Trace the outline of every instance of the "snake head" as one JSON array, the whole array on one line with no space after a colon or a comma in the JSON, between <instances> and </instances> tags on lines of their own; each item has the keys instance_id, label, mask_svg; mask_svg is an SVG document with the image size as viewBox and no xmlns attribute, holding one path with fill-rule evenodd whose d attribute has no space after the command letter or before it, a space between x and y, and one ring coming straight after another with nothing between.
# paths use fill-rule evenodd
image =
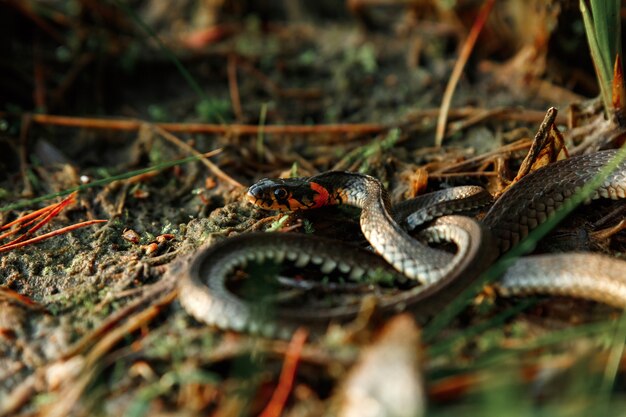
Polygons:
<instances>
[{"instance_id":1,"label":"snake head","mask_svg":"<svg viewBox=\"0 0 626 417\"><path fill-rule=\"evenodd\" d=\"M293 211L316 208L329 204L329 193L324 187L306 178L273 179L263 178L248 189L247 196L248 201L264 209L286 211Z\"/></svg>"}]
</instances>

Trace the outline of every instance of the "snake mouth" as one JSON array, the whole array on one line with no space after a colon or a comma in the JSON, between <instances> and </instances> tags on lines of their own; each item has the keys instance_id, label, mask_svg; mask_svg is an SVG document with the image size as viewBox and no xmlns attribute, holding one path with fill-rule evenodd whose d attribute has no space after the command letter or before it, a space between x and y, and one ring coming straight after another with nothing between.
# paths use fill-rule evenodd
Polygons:
<instances>
[{"instance_id":1,"label":"snake mouth","mask_svg":"<svg viewBox=\"0 0 626 417\"><path fill-rule=\"evenodd\" d=\"M256 206L266 210L273 210L280 209L272 198L268 197L267 193L257 187L253 186L248 189L246 196L247 201L251 203Z\"/></svg>"},{"instance_id":2,"label":"snake mouth","mask_svg":"<svg viewBox=\"0 0 626 417\"><path fill-rule=\"evenodd\" d=\"M259 198L252 193L250 188L246 194L246 197L247 201L253 204L258 204L258 202Z\"/></svg>"},{"instance_id":3,"label":"snake mouth","mask_svg":"<svg viewBox=\"0 0 626 417\"><path fill-rule=\"evenodd\" d=\"M272 203L271 199L268 203L267 198L267 194L264 190L264 188L259 186L259 184L255 184L248 188L246 195L246 199L251 203L265 209L271 208Z\"/></svg>"}]
</instances>

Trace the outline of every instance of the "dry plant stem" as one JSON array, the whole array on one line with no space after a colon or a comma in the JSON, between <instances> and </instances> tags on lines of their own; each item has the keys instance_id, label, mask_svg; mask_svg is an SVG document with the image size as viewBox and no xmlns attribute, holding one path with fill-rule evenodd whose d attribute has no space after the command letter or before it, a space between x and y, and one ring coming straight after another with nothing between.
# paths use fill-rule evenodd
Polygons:
<instances>
[{"instance_id":1,"label":"dry plant stem","mask_svg":"<svg viewBox=\"0 0 626 417\"><path fill-rule=\"evenodd\" d=\"M246 231L257 231L262 229L262 227L269 223L272 223L276 221L282 217L282 215L278 214L280 215L276 215L264 218L259 220L249 227Z\"/></svg>"},{"instance_id":2,"label":"dry plant stem","mask_svg":"<svg viewBox=\"0 0 626 417\"><path fill-rule=\"evenodd\" d=\"M0 417L11 416L15 416L17 411L27 403L37 392L37 387L41 385L43 378L42 373L36 373L29 376L16 387L5 397L0 405Z\"/></svg>"},{"instance_id":3,"label":"dry plant stem","mask_svg":"<svg viewBox=\"0 0 626 417\"><path fill-rule=\"evenodd\" d=\"M540 122L545 118L545 112L541 111L507 107L503 107L495 109L489 109L469 107L460 107L462 108L450 109L447 114L448 119L452 118L456 119L480 117L484 112L493 110L494 113L489 116L495 120L504 120L525 122L529 123ZM412 121L417 119L432 118L438 116L441 110L439 107L434 109L427 109L410 111L405 118ZM569 124L567 115L557 116L556 124Z\"/></svg>"},{"instance_id":4,"label":"dry plant stem","mask_svg":"<svg viewBox=\"0 0 626 417\"><path fill-rule=\"evenodd\" d=\"M171 279L167 279L158 282L145 289L146 292L138 299L114 313L110 316L97 328L83 337L74 344L62 358L68 359L87 350L93 344L102 339L107 332L123 320L142 308L147 304L153 305L153 299L167 300L177 295L177 291L175 287L175 282ZM161 298L158 297L163 293L168 293Z\"/></svg>"},{"instance_id":5,"label":"dry plant stem","mask_svg":"<svg viewBox=\"0 0 626 417\"><path fill-rule=\"evenodd\" d=\"M540 151L544 149L550 137L550 131L554 125L554 121L558 113L555 107L550 107L546 113L545 117L536 134L529 150L519 169L515 179L518 180L529 173L536 159L538 158Z\"/></svg>"},{"instance_id":6,"label":"dry plant stem","mask_svg":"<svg viewBox=\"0 0 626 417\"><path fill-rule=\"evenodd\" d=\"M86 388L93 379L101 370L101 358L130 333L131 333L150 323L160 312L162 308L170 304L176 297L176 291L172 291L161 298L152 304L146 309L133 316L129 317L127 321L119 327L111 330L102 337L85 356L84 368L78 379L68 384L64 385L64 390L60 393L59 400L51 407L45 415L48 417L65 416L70 415L71 411L79 400Z\"/></svg>"},{"instance_id":7,"label":"dry plant stem","mask_svg":"<svg viewBox=\"0 0 626 417\"><path fill-rule=\"evenodd\" d=\"M445 173L437 174L439 173L429 174L429 178L436 179L456 178L461 177L494 177L498 176L498 172L486 171L481 172L467 172Z\"/></svg>"},{"instance_id":8,"label":"dry plant stem","mask_svg":"<svg viewBox=\"0 0 626 417\"><path fill-rule=\"evenodd\" d=\"M592 232L591 235L592 240L599 241L606 240L610 238L614 235L626 229L626 219L622 219L617 225L600 230Z\"/></svg>"},{"instance_id":9,"label":"dry plant stem","mask_svg":"<svg viewBox=\"0 0 626 417\"><path fill-rule=\"evenodd\" d=\"M390 128L386 125L371 123L358 124L299 125L265 125L262 130L265 134L290 136L301 135L347 135L344 139L351 139L356 136L381 133ZM88 118L42 114L32 114L32 122L44 125L51 125L78 128L130 131L138 131L144 122L137 120L118 119ZM259 125L186 123L159 123L155 125L169 132L188 133L223 134L257 136L260 129ZM542 120L545 113L531 110L508 109L500 113L493 115L493 119L527 122L536 122ZM441 109L427 109L413 112L406 117L410 120L435 117ZM484 109L463 108L448 111L448 117L470 117L478 112L484 111ZM556 121L559 124L565 124L568 119L564 116L559 116ZM12 113L0 112L0 118L10 117Z\"/></svg>"},{"instance_id":10,"label":"dry plant stem","mask_svg":"<svg viewBox=\"0 0 626 417\"><path fill-rule=\"evenodd\" d=\"M450 136L457 132L460 132L470 127L481 123L505 112L507 110L504 108L497 108L495 109L485 109L481 111L476 112L476 114L470 116L465 119L460 121L453 126L451 126L446 136Z\"/></svg>"},{"instance_id":11,"label":"dry plant stem","mask_svg":"<svg viewBox=\"0 0 626 417\"><path fill-rule=\"evenodd\" d=\"M204 155L174 135L157 125L151 125L155 130L167 140L171 142L195 156ZM218 166L214 164L205 156L199 160L215 175L235 188L240 188L244 187L243 185L222 171Z\"/></svg>"},{"instance_id":12,"label":"dry plant stem","mask_svg":"<svg viewBox=\"0 0 626 417\"><path fill-rule=\"evenodd\" d=\"M266 125L261 128L257 125L186 123L159 123L153 124L169 132L219 134L225 134L255 136L262 130L265 134L278 135L316 135L320 134L337 135L352 135L375 134L388 130L388 126L374 123L356 124L301 125ZM43 114L32 114L32 122L40 124L80 128L117 130L126 131L138 131L144 122L137 120L90 118L51 115ZM5 112L0 112L0 117L6 117L10 114Z\"/></svg>"},{"instance_id":13,"label":"dry plant stem","mask_svg":"<svg viewBox=\"0 0 626 417\"><path fill-rule=\"evenodd\" d=\"M243 120L243 116L242 111L239 91L237 79L237 60L235 55L231 54L228 58L228 63L227 68L229 91L234 114L235 114L237 120L239 121Z\"/></svg>"},{"instance_id":14,"label":"dry plant stem","mask_svg":"<svg viewBox=\"0 0 626 417\"><path fill-rule=\"evenodd\" d=\"M479 35L496 0L486 0L482 7L462 48L459 58L456 62L442 99L442 104L437 123L435 142L435 146L441 146L444 138L448 114L450 107L453 94L464 67L467 62Z\"/></svg>"},{"instance_id":15,"label":"dry plant stem","mask_svg":"<svg viewBox=\"0 0 626 417\"><path fill-rule=\"evenodd\" d=\"M266 407L258 417L280 417L282 413L292 387L301 353L308 335L307 331L303 328L298 328L294 334L288 347L278 384L269 402Z\"/></svg>"},{"instance_id":16,"label":"dry plant stem","mask_svg":"<svg viewBox=\"0 0 626 417\"><path fill-rule=\"evenodd\" d=\"M91 220L69 226L44 234L28 240L17 243L0 246L0 253L6 252L15 249L25 246L41 242L41 241L75 230L79 228L85 227L100 223L107 222L107 220Z\"/></svg>"},{"instance_id":17,"label":"dry plant stem","mask_svg":"<svg viewBox=\"0 0 626 417\"><path fill-rule=\"evenodd\" d=\"M447 172L469 167L474 164L482 162L492 157L504 154L528 149L531 145L532 141L528 139L524 139L511 144L503 146L495 150L477 156L445 167L439 169L430 174L431 176L443 174Z\"/></svg>"},{"instance_id":18,"label":"dry plant stem","mask_svg":"<svg viewBox=\"0 0 626 417\"><path fill-rule=\"evenodd\" d=\"M14 291L9 288L3 287L0 286L0 300L8 300L17 303L22 306L30 309L39 310L44 310L46 308L27 297Z\"/></svg>"},{"instance_id":19,"label":"dry plant stem","mask_svg":"<svg viewBox=\"0 0 626 417\"><path fill-rule=\"evenodd\" d=\"M58 396L59 400L48 407L39 415L45 415L45 417L70 415L71 408L78 402L85 389L100 370L100 366L103 362L100 358L114 346L130 333L148 324L161 310L175 299L177 292L172 291L159 298L145 309L132 316L138 308L143 306L146 299L150 301L160 295L163 289L155 295L155 292L148 294L142 299L123 310L124 314L117 313L103 323L98 330L94 331L82 339L65 355L59 360L67 360L76 355L82 354L93 343L93 348L86 354L82 373L74 380L63 384L64 389ZM0 405L0 416L13 415L34 396L46 389L45 374L47 367L42 367L11 392L4 403ZM116 329L112 329L120 321L128 316L128 321ZM171 289L174 285L164 286L164 289Z\"/></svg>"}]
</instances>

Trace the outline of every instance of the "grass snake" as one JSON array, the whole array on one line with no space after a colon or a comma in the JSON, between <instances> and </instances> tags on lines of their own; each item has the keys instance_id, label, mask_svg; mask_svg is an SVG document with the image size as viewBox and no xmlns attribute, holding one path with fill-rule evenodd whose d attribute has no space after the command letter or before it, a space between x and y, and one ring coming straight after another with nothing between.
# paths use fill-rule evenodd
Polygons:
<instances>
[{"instance_id":1,"label":"grass snake","mask_svg":"<svg viewBox=\"0 0 626 417\"><path fill-rule=\"evenodd\" d=\"M293 211L344 203L361 208L360 224L363 234L380 257L367 250L342 242L308 235L288 233L248 233L239 235L202 249L184 266L175 272L179 277L179 299L184 308L199 321L225 329L286 337L298 326L323 327L330 321L345 321L353 319L361 308L361 302L306 308L296 303L289 306L259 306L238 296L228 278L251 262L257 264L269 260L278 264L288 263L292 269L314 266L324 276L338 272L348 281L360 282L382 271L394 275L404 287L396 291L373 290L377 310L384 312L410 310L420 317L431 317L461 292L501 254L520 241L533 229L542 223L572 195L599 172L617 154L614 149L569 158L549 165L527 175L503 194L491 207L480 223L472 218L451 214L477 208L490 202L490 195L479 186L458 187L421 196L392 208L387 193L379 181L367 175L344 172L328 172L307 178L285 179L263 179L249 188L248 199L257 205L269 209ZM605 255L585 253L550 254L519 258L496 285L501 295L537 293L554 294L585 298L622 308L626 305L626 262ZM590 198L626 198L626 162L622 161ZM434 222L419 233L420 241L406 233L435 218ZM432 247L437 242L452 242L457 248L455 253Z\"/></svg>"}]
</instances>

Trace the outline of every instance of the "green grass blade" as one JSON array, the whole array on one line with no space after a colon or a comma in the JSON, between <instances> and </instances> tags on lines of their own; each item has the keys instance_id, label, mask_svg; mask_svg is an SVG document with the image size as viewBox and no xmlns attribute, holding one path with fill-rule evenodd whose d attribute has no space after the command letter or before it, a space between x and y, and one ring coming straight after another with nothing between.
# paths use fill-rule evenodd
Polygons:
<instances>
[{"instance_id":1,"label":"green grass blade","mask_svg":"<svg viewBox=\"0 0 626 417\"><path fill-rule=\"evenodd\" d=\"M610 68L612 67L616 54L620 51L619 47L621 42L620 35L620 0L592 0L590 1L595 33L596 38L606 64Z\"/></svg>"},{"instance_id":2,"label":"green grass blade","mask_svg":"<svg viewBox=\"0 0 626 417\"><path fill-rule=\"evenodd\" d=\"M609 113L613 112L612 97L613 64L619 53L621 57L621 32L620 9L620 0L580 0L580 7L591 54L595 66L605 110Z\"/></svg>"},{"instance_id":3,"label":"green grass blade","mask_svg":"<svg viewBox=\"0 0 626 417\"><path fill-rule=\"evenodd\" d=\"M609 356L605 370L600 392L606 399L605 403L607 403L614 385L619 369L621 360L624 353L626 338L626 312L622 314L620 319L614 336L612 345L609 351Z\"/></svg>"}]
</instances>

